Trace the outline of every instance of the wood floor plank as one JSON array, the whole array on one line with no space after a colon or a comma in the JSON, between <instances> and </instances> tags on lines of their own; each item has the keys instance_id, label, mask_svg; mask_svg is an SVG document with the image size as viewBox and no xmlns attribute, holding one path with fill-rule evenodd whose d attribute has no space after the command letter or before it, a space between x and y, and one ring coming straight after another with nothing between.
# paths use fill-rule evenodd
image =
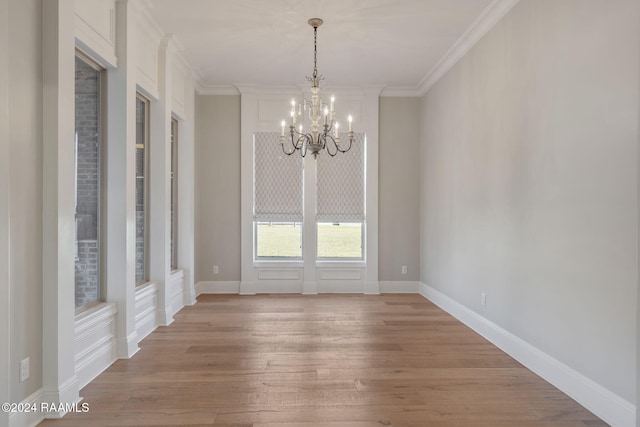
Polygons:
<instances>
[{"instance_id":1,"label":"wood floor plank","mask_svg":"<svg viewBox=\"0 0 640 427\"><path fill-rule=\"evenodd\" d=\"M200 295L197 304L180 310L172 325L158 328L140 343L140 351L131 359L118 361L80 392L90 409L89 413L72 413L59 420L46 420L42 426L84 426L187 425L193 426L282 427L478 426L483 427L593 427L606 425L583 407L524 367L480 336L419 295L260 295L254 296Z\"/></svg>"}]
</instances>

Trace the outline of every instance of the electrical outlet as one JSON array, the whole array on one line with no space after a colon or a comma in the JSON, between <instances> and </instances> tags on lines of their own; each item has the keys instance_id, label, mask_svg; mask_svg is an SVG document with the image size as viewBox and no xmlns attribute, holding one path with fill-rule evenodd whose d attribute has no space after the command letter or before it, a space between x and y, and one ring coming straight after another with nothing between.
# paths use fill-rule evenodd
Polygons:
<instances>
[{"instance_id":1,"label":"electrical outlet","mask_svg":"<svg viewBox=\"0 0 640 427\"><path fill-rule=\"evenodd\" d=\"M401 269L401 274L405 275L406 273L407 275L408 268L407 270L407 266L402 266Z\"/></svg>"},{"instance_id":2,"label":"electrical outlet","mask_svg":"<svg viewBox=\"0 0 640 427\"><path fill-rule=\"evenodd\" d=\"M219 266L215 265L213 267L213 274L215 275L219 274Z\"/></svg>"},{"instance_id":3,"label":"electrical outlet","mask_svg":"<svg viewBox=\"0 0 640 427\"><path fill-rule=\"evenodd\" d=\"M30 359L31 358L27 357L20 362L20 382L24 382L25 381L29 378L30 372Z\"/></svg>"},{"instance_id":4,"label":"electrical outlet","mask_svg":"<svg viewBox=\"0 0 640 427\"><path fill-rule=\"evenodd\" d=\"M486 295L485 293L481 293L481 305L484 307L486 307Z\"/></svg>"}]
</instances>

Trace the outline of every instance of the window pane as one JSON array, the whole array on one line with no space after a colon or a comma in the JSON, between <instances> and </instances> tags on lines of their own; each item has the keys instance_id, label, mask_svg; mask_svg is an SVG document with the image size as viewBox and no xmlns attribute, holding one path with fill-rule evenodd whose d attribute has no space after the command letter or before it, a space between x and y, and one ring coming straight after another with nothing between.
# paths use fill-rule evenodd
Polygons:
<instances>
[{"instance_id":1,"label":"window pane","mask_svg":"<svg viewBox=\"0 0 640 427\"><path fill-rule=\"evenodd\" d=\"M80 58L76 58L75 83L75 216L76 225L75 292L75 308L79 307L99 299L100 252L99 229L100 171L100 72Z\"/></svg>"},{"instance_id":2,"label":"window pane","mask_svg":"<svg viewBox=\"0 0 640 427\"><path fill-rule=\"evenodd\" d=\"M148 103L143 99L139 97L136 100L136 183L135 191L136 207L136 269L135 273L136 283L144 282L146 278L146 181L146 150L148 122Z\"/></svg>"},{"instance_id":3,"label":"window pane","mask_svg":"<svg viewBox=\"0 0 640 427\"><path fill-rule=\"evenodd\" d=\"M171 251L171 268L176 270L178 265L177 260L177 217L176 213L177 201L177 156L178 152L177 147L178 125L178 121L172 118L171 131L171 165L170 176L171 194L170 207L171 239L170 243Z\"/></svg>"},{"instance_id":4,"label":"window pane","mask_svg":"<svg viewBox=\"0 0 640 427\"><path fill-rule=\"evenodd\" d=\"M300 259L302 256L302 230L301 223L297 222L256 222L256 254L257 258L295 258Z\"/></svg>"},{"instance_id":5,"label":"window pane","mask_svg":"<svg viewBox=\"0 0 640 427\"><path fill-rule=\"evenodd\" d=\"M363 259L362 242L362 233L363 223L318 223L318 258L340 258Z\"/></svg>"}]
</instances>

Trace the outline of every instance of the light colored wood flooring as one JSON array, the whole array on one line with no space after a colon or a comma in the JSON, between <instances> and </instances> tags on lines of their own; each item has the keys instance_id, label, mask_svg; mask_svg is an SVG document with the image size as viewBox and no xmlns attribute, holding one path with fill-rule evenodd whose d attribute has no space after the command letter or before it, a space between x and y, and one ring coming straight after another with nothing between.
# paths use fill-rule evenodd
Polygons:
<instances>
[{"instance_id":1,"label":"light colored wood flooring","mask_svg":"<svg viewBox=\"0 0 640 427\"><path fill-rule=\"evenodd\" d=\"M80 392L90 409L89 413L72 413L59 420L44 421L43 426L200 425L262 427L320 426L331 427L428 426L546 426L569 427L606 425L591 413L446 313L419 295L389 295L375 296L353 295L260 295L254 296L200 295L197 304L180 310L173 325L159 328L140 343L141 350L132 359L118 361Z\"/></svg>"}]
</instances>

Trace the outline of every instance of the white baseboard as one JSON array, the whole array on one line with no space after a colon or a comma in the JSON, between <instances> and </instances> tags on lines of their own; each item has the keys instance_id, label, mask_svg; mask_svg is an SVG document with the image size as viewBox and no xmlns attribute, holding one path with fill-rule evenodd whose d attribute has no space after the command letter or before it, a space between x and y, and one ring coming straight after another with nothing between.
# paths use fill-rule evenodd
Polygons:
<instances>
[{"instance_id":1,"label":"white baseboard","mask_svg":"<svg viewBox=\"0 0 640 427\"><path fill-rule=\"evenodd\" d=\"M420 283L416 281L379 281L380 293L406 293L415 294L419 292Z\"/></svg>"},{"instance_id":2,"label":"white baseboard","mask_svg":"<svg viewBox=\"0 0 640 427\"><path fill-rule=\"evenodd\" d=\"M8 426L11 427L35 426L45 419L44 415L40 410L42 402L44 402L44 389L40 389L19 403L23 406L27 406L31 408L35 408L38 410L28 412L24 411L18 412L13 412L9 414L9 418Z\"/></svg>"},{"instance_id":3,"label":"white baseboard","mask_svg":"<svg viewBox=\"0 0 640 427\"><path fill-rule=\"evenodd\" d=\"M532 371L562 391L609 424L616 427L635 427L636 406L604 387L564 364L461 304L448 296L427 285L420 283L420 294L478 333Z\"/></svg>"},{"instance_id":4,"label":"white baseboard","mask_svg":"<svg viewBox=\"0 0 640 427\"><path fill-rule=\"evenodd\" d=\"M134 331L124 338L117 339L118 359L128 359L134 356L140 349L138 345L139 341L137 333L138 332Z\"/></svg>"},{"instance_id":5,"label":"white baseboard","mask_svg":"<svg viewBox=\"0 0 640 427\"><path fill-rule=\"evenodd\" d=\"M363 286L361 282L357 283L353 286L345 286L354 284L347 282L343 283L341 282L337 285L329 286L327 281L323 282L313 282L311 286L305 287L308 283L303 283L303 294L334 293L363 293ZM240 294L240 281L200 281L195 286L197 295L206 294ZM415 281L379 281L379 293L418 293L419 289L420 283ZM263 292L277 293L283 291L275 287L267 287L263 286ZM314 292L307 291L312 288ZM247 292L247 294L253 294L254 292ZM255 286L252 282L250 286ZM244 288L249 289L249 285Z\"/></svg>"},{"instance_id":6,"label":"white baseboard","mask_svg":"<svg viewBox=\"0 0 640 427\"><path fill-rule=\"evenodd\" d=\"M238 294L240 291L240 281L201 281L195 284L196 292L196 296L203 294Z\"/></svg>"}]
</instances>

